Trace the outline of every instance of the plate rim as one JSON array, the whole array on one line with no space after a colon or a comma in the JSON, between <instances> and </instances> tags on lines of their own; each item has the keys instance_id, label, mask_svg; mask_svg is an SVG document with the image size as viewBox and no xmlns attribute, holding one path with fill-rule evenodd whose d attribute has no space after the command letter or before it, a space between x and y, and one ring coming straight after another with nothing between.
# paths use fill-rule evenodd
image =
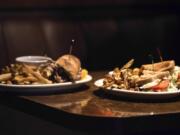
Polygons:
<instances>
[{"instance_id":1,"label":"plate rim","mask_svg":"<svg viewBox=\"0 0 180 135\"><path fill-rule=\"evenodd\" d=\"M57 83L49 84L45 84L31 85L23 85L9 84L0 84L0 88L44 88L59 87L63 87L75 85L83 84L88 82L92 80L93 78L92 76L88 74L85 79L75 81L75 83L71 82Z\"/></svg>"},{"instance_id":2,"label":"plate rim","mask_svg":"<svg viewBox=\"0 0 180 135\"><path fill-rule=\"evenodd\" d=\"M119 89L115 88L109 89L103 87L98 84L99 83L101 82L101 84L104 79L105 78L103 78L99 79L94 82L94 84L96 87L101 88L107 91L114 92L124 93L128 94L141 95L156 96L165 95L180 94L180 89L175 91L161 92L152 92L138 91L132 91L124 89Z\"/></svg>"}]
</instances>

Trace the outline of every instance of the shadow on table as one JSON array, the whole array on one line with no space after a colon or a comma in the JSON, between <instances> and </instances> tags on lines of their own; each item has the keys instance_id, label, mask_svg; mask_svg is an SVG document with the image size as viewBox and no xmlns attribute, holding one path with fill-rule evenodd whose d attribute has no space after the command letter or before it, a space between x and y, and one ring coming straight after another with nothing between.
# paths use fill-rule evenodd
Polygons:
<instances>
[{"instance_id":1,"label":"shadow on table","mask_svg":"<svg viewBox=\"0 0 180 135\"><path fill-rule=\"evenodd\" d=\"M45 91L41 90L43 91L37 91L37 92L33 90L32 89L32 93L30 90L26 91L25 89L22 91L11 91L13 90L9 91L4 91L0 93L4 95L19 96L43 96L52 95L65 94L79 92L85 91L89 89L89 86L88 85L84 85L76 88L71 88L63 90L60 90L56 89L58 90L54 90L50 91L52 90Z\"/></svg>"},{"instance_id":2,"label":"shadow on table","mask_svg":"<svg viewBox=\"0 0 180 135\"><path fill-rule=\"evenodd\" d=\"M160 103L180 101L180 97L179 96L166 98L161 99L155 98L157 99L147 99L142 97L140 98L134 97L130 97L123 95L125 96L121 95L117 95L107 92L104 91L106 90L98 89L94 91L94 95L99 96L97 97L105 98L113 100L125 101L130 102L137 102L152 103L157 103L155 102L159 103L158 102Z\"/></svg>"}]
</instances>

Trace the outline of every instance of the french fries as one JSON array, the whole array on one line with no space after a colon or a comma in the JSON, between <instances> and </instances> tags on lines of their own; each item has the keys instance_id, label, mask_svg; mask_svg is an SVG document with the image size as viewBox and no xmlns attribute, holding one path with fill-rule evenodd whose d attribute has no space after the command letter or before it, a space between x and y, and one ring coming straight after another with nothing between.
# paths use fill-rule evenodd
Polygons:
<instances>
[{"instance_id":1,"label":"french fries","mask_svg":"<svg viewBox=\"0 0 180 135\"><path fill-rule=\"evenodd\" d=\"M10 73L7 73L0 75L0 81L5 81L9 80L12 76L12 74Z\"/></svg>"},{"instance_id":2,"label":"french fries","mask_svg":"<svg viewBox=\"0 0 180 135\"><path fill-rule=\"evenodd\" d=\"M27 65L23 65L26 71L36 78L38 81L46 84L50 84L53 82L43 77L39 72L40 71L34 71L28 66Z\"/></svg>"},{"instance_id":3,"label":"french fries","mask_svg":"<svg viewBox=\"0 0 180 135\"><path fill-rule=\"evenodd\" d=\"M26 82L27 84L31 82L38 82L38 79L32 76L25 77L21 76L15 76L14 80L18 82L16 83L21 83Z\"/></svg>"},{"instance_id":4,"label":"french fries","mask_svg":"<svg viewBox=\"0 0 180 135\"><path fill-rule=\"evenodd\" d=\"M5 67L7 68L2 70L3 72L4 73L0 74L0 83L7 84L17 84L21 85L32 84L52 84L53 82L47 78L43 77L41 73L40 74L40 69L38 68L33 67L28 65L22 64L23 65L18 64L14 65L14 64L9 67Z\"/></svg>"}]
</instances>

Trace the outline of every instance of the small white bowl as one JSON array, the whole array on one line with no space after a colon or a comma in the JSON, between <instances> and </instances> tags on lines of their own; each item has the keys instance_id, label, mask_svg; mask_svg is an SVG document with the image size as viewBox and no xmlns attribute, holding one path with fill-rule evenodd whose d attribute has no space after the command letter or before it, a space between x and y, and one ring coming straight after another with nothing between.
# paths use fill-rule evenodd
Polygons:
<instances>
[{"instance_id":1,"label":"small white bowl","mask_svg":"<svg viewBox=\"0 0 180 135\"><path fill-rule=\"evenodd\" d=\"M21 57L17 57L16 60L15 58L16 62L21 63L30 64L34 65L32 64L37 65L49 62L49 61L53 61L52 60L50 57L42 56L19 56Z\"/></svg>"}]
</instances>

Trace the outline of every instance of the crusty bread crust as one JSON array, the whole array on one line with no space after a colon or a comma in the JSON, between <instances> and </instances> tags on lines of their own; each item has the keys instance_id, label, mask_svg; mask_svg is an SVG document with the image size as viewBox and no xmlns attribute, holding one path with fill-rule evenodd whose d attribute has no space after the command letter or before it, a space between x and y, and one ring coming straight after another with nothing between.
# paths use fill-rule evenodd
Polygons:
<instances>
[{"instance_id":1,"label":"crusty bread crust","mask_svg":"<svg viewBox=\"0 0 180 135\"><path fill-rule=\"evenodd\" d=\"M141 69L144 70L159 71L169 71L174 69L175 65L175 61L173 60L168 60L170 61L165 61L152 64L146 64L141 66Z\"/></svg>"},{"instance_id":2,"label":"crusty bread crust","mask_svg":"<svg viewBox=\"0 0 180 135\"><path fill-rule=\"evenodd\" d=\"M169 71L165 71L163 72L155 72L154 74L150 75L151 74L145 75L141 75L140 78L137 79L136 82L137 85L140 86L147 83L151 82L156 79L161 79L165 77L167 77L171 74L170 73Z\"/></svg>"},{"instance_id":3,"label":"crusty bread crust","mask_svg":"<svg viewBox=\"0 0 180 135\"><path fill-rule=\"evenodd\" d=\"M77 76L78 78L77 74L78 76L81 67L81 63L80 61L76 56L67 54L65 55L64 55L57 59L56 64L60 65L62 67L68 72L69 72L74 80L78 79Z\"/></svg>"}]
</instances>

